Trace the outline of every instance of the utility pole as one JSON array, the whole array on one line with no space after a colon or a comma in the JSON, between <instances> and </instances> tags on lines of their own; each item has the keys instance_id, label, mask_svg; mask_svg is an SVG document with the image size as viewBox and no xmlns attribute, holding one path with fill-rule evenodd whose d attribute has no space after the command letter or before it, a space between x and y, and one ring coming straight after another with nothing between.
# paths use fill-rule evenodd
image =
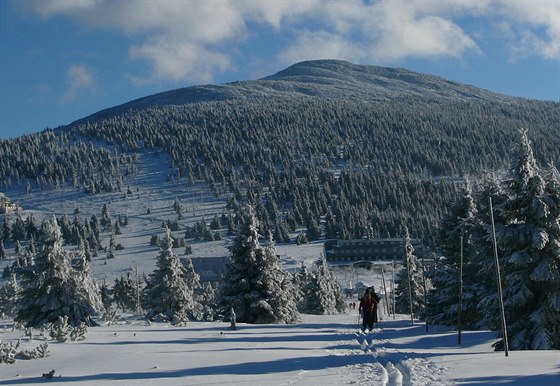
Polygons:
<instances>
[{"instance_id":1,"label":"utility pole","mask_svg":"<svg viewBox=\"0 0 560 386\"><path fill-rule=\"evenodd\" d=\"M381 268L382 280L384 291L384 295L386 306L387 312L387 316L391 315L390 314L390 309L388 297L387 288L384 275L384 270L382 265Z\"/></svg>"},{"instance_id":2,"label":"utility pole","mask_svg":"<svg viewBox=\"0 0 560 386\"><path fill-rule=\"evenodd\" d=\"M413 305L412 304L412 296L411 279L410 264L408 251L405 243L405 251L406 257L405 255L406 260L408 280L409 303L411 320L411 324L414 325Z\"/></svg>"},{"instance_id":3,"label":"utility pole","mask_svg":"<svg viewBox=\"0 0 560 386\"><path fill-rule=\"evenodd\" d=\"M422 266L423 283L424 301L424 307L425 329L427 333L428 331L428 318L427 297L426 275L425 268L424 255L422 254L421 260Z\"/></svg>"},{"instance_id":4,"label":"utility pole","mask_svg":"<svg viewBox=\"0 0 560 386\"><path fill-rule=\"evenodd\" d=\"M138 264L136 267L136 309L138 316L140 313L140 294L139 281Z\"/></svg>"},{"instance_id":5,"label":"utility pole","mask_svg":"<svg viewBox=\"0 0 560 386\"><path fill-rule=\"evenodd\" d=\"M395 261L393 258L392 263L392 279L391 284L392 304L393 318L395 321L396 317L396 308L395 289L395 273L394 275L395 267Z\"/></svg>"},{"instance_id":6,"label":"utility pole","mask_svg":"<svg viewBox=\"0 0 560 386\"><path fill-rule=\"evenodd\" d=\"M505 355L507 358L509 349L508 344L507 328L506 324L504 304L503 299L502 286L500 272L499 262L497 250L497 245L493 212L492 203L492 199L490 195L489 200L489 206L491 218L492 232L492 237L494 250L494 254L496 262L497 285L498 287L499 302L501 315L502 328L502 332L504 341L504 347Z\"/></svg>"},{"instance_id":7,"label":"utility pole","mask_svg":"<svg viewBox=\"0 0 560 386\"><path fill-rule=\"evenodd\" d=\"M459 284L459 295L458 304L459 302L458 311L458 344L461 345L462 319L461 321L462 311L462 302L463 280L463 235L460 238L460 251Z\"/></svg>"}]
</instances>

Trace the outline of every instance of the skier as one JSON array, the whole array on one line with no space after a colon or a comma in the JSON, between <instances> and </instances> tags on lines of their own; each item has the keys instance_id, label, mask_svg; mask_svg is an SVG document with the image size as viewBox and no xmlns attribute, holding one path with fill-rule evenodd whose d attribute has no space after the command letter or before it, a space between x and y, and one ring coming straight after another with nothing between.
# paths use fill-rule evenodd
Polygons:
<instances>
[{"instance_id":1,"label":"skier","mask_svg":"<svg viewBox=\"0 0 560 386\"><path fill-rule=\"evenodd\" d=\"M362 332L366 330L372 331L374 323L377 323L377 305L379 302L379 298L373 289L374 288L368 288L363 296L360 300L359 308L359 312L362 316Z\"/></svg>"}]
</instances>

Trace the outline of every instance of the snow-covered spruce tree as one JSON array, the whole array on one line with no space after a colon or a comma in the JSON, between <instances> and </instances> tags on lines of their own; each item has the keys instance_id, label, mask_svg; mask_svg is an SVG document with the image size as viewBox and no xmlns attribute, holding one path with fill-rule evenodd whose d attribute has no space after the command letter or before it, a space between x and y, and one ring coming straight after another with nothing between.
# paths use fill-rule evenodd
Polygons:
<instances>
[{"instance_id":1,"label":"snow-covered spruce tree","mask_svg":"<svg viewBox=\"0 0 560 386\"><path fill-rule=\"evenodd\" d=\"M101 227L103 231L112 231L112 219L107 204L104 204L102 209L102 213L100 223Z\"/></svg>"},{"instance_id":2,"label":"snow-covered spruce tree","mask_svg":"<svg viewBox=\"0 0 560 386\"><path fill-rule=\"evenodd\" d=\"M219 289L217 301L221 313L225 316L229 315L231 308L235 310L237 322L252 323L294 323L299 320L299 316L293 295L286 287L285 274L280 265L280 260L276 254L274 245L271 241L265 248L259 244L258 223L251 206L243 216L239 232L230 248L231 262L227 267L224 278Z\"/></svg>"},{"instance_id":3,"label":"snow-covered spruce tree","mask_svg":"<svg viewBox=\"0 0 560 386\"><path fill-rule=\"evenodd\" d=\"M113 300L117 307L119 308L124 312L128 311L135 312L139 308L138 299L138 292L141 290L139 282L137 286L136 280L133 280L130 275L130 272L127 272L126 278L121 275L121 278L115 279L115 283L112 290L113 294Z\"/></svg>"},{"instance_id":4,"label":"snow-covered spruce tree","mask_svg":"<svg viewBox=\"0 0 560 386\"><path fill-rule=\"evenodd\" d=\"M438 261L433 270L429 271L429 276L433 287L430 291L428 297L429 309L428 313L431 323L447 325L456 325L458 321L459 293L461 253L461 238L463 250L463 291L461 321L462 327L467 329L479 326L481 317L478 310L478 300L476 295L477 291L473 289L477 284L478 265L474 263L476 250L472 240L472 232L476 210L470 184L466 185L461 195L453 205L448 214L441 222L439 230L438 244L443 255Z\"/></svg>"},{"instance_id":5,"label":"snow-covered spruce tree","mask_svg":"<svg viewBox=\"0 0 560 386\"><path fill-rule=\"evenodd\" d=\"M558 334L560 317L560 228L558 181L553 180L546 184L537 165L525 130L520 130L520 141L514 149L512 164L504 181L504 188L508 195L508 199L501 209L506 221L505 225L496 229L500 256L503 263L503 292L509 342L510 348L515 350L560 349L560 338ZM554 178L552 173L548 178Z\"/></svg>"},{"instance_id":6,"label":"snow-covered spruce tree","mask_svg":"<svg viewBox=\"0 0 560 386\"><path fill-rule=\"evenodd\" d=\"M475 297L479 299L478 309L481 316L480 326L497 331L501 329L500 308L497 287L496 267L493 244L489 201L492 197L494 222L497 227L503 226L505 222L500 209L508 199L497 177L492 174L487 174L481 182L480 187L474 195L475 203L477 208L472 231L472 239L475 246L474 264L478 269L476 284L474 288Z\"/></svg>"},{"instance_id":7,"label":"snow-covered spruce tree","mask_svg":"<svg viewBox=\"0 0 560 386\"><path fill-rule=\"evenodd\" d=\"M411 243L408 229L405 230L403 269L397 275L395 281L395 309L397 313L411 314L410 299L412 299L412 313L414 317L424 317L424 295L422 269L417 258L414 254L414 249Z\"/></svg>"},{"instance_id":8,"label":"snow-covered spruce tree","mask_svg":"<svg viewBox=\"0 0 560 386\"><path fill-rule=\"evenodd\" d=\"M15 316L16 306L18 302L19 290L15 274L12 274L11 281L5 281L3 285L0 288L0 316L4 315L12 317Z\"/></svg>"},{"instance_id":9,"label":"snow-covered spruce tree","mask_svg":"<svg viewBox=\"0 0 560 386\"><path fill-rule=\"evenodd\" d=\"M311 274L307 268L303 261L302 261L300 269L291 275L291 279L294 290L294 298L296 302L298 310L303 313L306 313L305 309L306 305L305 298L305 289L310 278Z\"/></svg>"},{"instance_id":10,"label":"snow-covered spruce tree","mask_svg":"<svg viewBox=\"0 0 560 386\"><path fill-rule=\"evenodd\" d=\"M2 239L0 239L0 260L2 260L6 259L7 254L6 253L5 246L4 248L4 243Z\"/></svg>"},{"instance_id":11,"label":"snow-covered spruce tree","mask_svg":"<svg viewBox=\"0 0 560 386\"><path fill-rule=\"evenodd\" d=\"M73 269L71 279L74 283L69 290L74 299L77 304L90 304L96 311L96 313L104 313L105 309L102 301L100 289L96 282L94 281L93 276L85 251L82 246L71 260L72 267ZM69 314L70 320L79 320L78 314L73 317Z\"/></svg>"},{"instance_id":12,"label":"snow-covered spruce tree","mask_svg":"<svg viewBox=\"0 0 560 386\"><path fill-rule=\"evenodd\" d=\"M305 313L322 315L327 314L337 314L346 310L346 304L342 296L340 287L328 265L325 258L322 254L320 258L315 263L315 268L313 272L307 276L307 281L304 285L303 290L303 297L300 310Z\"/></svg>"},{"instance_id":13,"label":"snow-covered spruce tree","mask_svg":"<svg viewBox=\"0 0 560 386\"><path fill-rule=\"evenodd\" d=\"M56 321L60 317L67 316L70 324L79 325L83 322L89 325L92 323L92 317L99 313L98 304L95 300L98 296L89 292L95 289L84 283L84 278L89 275L89 271L77 270L71 266L72 254L62 248L62 240L61 233L55 215L44 220L41 228L40 247L31 271L23 277L21 296L16 318L17 321L29 327L37 327Z\"/></svg>"},{"instance_id":14,"label":"snow-covered spruce tree","mask_svg":"<svg viewBox=\"0 0 560 386\"><path fill-rule=\"evenodd\" d=\"M560 172L552 163L544 173L546 182L545 191L548 196L555 204L551 209L552 215L557 218L557 222L549 230L551 235L550 239L555 240L550 247L556 250L556 259L552 260L555 265L553 269L556 272L555 283L553 278L548 286L551 290L548 307L552 310L550 325L551 337L551 341L554 342L552 346L556 349L560 349L560 240Z\"/></svg>"},{"instance_id":15,"label":"snow-covered spruce tree","mask_svg":"<svg viewBox=\"0 0 560 386\"><path fill-rule=\"evenodd\" d=\"M199 278L193 269L189 270L184 266L178 256L173 253L173 240L169 228L166 228L166 233L162 241L161 250L157 259L155 271L149 275L148 284L143 294L144 304L147 310L147 317L152 318L159 314L163 315L169 320L173 320L174 314L184 313L193 309L194 303L193 295L194 291L194 286L199 286Z\"/></svg>"},{"instance_id":16,"label":"snow-covered spruce tree","mask_svg":"<svg viewBox=\"0 0 560 386\"><path fill-rule=\"evenodd\" d=\"M203 287L200 281L200 277L195 271L194 266L190 257L183 258L183 266L185 274L185 278L189 288L192 290L192 304L190 308L186 308L185 311L189 318L195 320L211 320L212 310L214 306L214 292L212 288Z\"/></svg>"},{"instance_id":17,"label":"snow-covered spruce tree","mask_svg":"<svg viewBox=\"0 0 560 386\"><path fill-rule=\"evenodd\" d=\"M189 314L192 319L200 321L211 321L215 320L216 309L215 302L215 291L209 282L204 282L201 287L195 288L194 293L194 299L195 301L193 309Z\"/></svg>"}]
</instances>

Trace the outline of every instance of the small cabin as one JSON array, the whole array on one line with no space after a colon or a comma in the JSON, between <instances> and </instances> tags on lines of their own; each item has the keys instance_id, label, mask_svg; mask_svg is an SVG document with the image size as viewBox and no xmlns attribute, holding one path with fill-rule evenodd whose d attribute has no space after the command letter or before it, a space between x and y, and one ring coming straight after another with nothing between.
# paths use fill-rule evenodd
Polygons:
<instances>
[{"instance_id":1,"label":"small cabin","mask_svg":"<svg viewBox=\"0 0 560 386\"><path fill-rule=\"evenodd\" d=\"M0 192L0 214L7 214L12 212L16 212L18 210L18 206L14 203L10 201L10 200L7 196Z\"/></svg>"}]
</instances>

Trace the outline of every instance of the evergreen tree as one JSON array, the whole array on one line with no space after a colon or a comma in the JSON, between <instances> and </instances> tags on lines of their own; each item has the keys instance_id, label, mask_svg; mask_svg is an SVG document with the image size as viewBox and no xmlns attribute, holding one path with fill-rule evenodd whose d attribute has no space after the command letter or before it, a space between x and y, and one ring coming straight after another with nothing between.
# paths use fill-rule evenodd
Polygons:
<instances>
[{"instance_id":1,"label":"evergreen tree","mask_svg":"<svg viewBox=\"0 0 560 386\"><path fill-rule=\"evenodd\" d=\"M296 238L296 244L298 245L307 244L308 242L307 236L306 233L302 232L298 234Z\"/></svg>"},{"instance_id":2,"label":"evergreen tree","mask_svg":"<svg viewBox=\"0 0 560 386\"><path fill-rule=\"evenodd\" d=\"M25 223L26 235L26 239L30 239L33 237L37 237L37 234L38 230L36 226L35 221L34 214L32 213L27 216Z\"/></svg>"},{"instance_id":3,"label":"evergreen tree","mask_svg":"<svg viewBox=\"0 0 560 386\"><path fill-rule=\"evenodd\" d=\"M258 221L250 207L244 215L239 233L230 248L231 262L227 267L218 295L218 304L221 311L224 315L228 315L231 308L235 310L238 322L253 323L295 323L299 318L293 295L286 290L285 274L280 265L280 261L271 242L264 248L259 244Z\"/></svg>"},{"instance_id":4,"label":"evergreen tree","mask_svg":"<svg viewBox=\"0 0 560 386\"><path fill-rule=\"evenodd\" d=\"M6 215L4 215L2 226L2 237L4 242L6 242L10 241L11 237L11 229L8 223L8 216Z\"/></svg>"},{"instance_id":5,"label":"evergreen tree","mask_svg":"<svg viewBox=\"0 0 560 386\"><path fill-rule=\"evenodd\" d=\"M114 226L114 234L116 235L120 235L122 234L120 226L120 222L117 220L116 219Z\"/></svg>"},{"instance_id":6,"label":"evergreen tree","mask_svg":"<svg viewBox=\"0 0 560 386\"><path fill-rule=\"evenodd\" d=\"M37 256L30 275L24 276L23 287L21 294L21 302L17 314L16 320L28 326L38 327L56 321L59 316L67 316L70 324L78 325L84 322L89 325L92 321L92 317L98 313L98 304L95 300L95 294L90 291L94 290L85 282L90 272L77 270L71 266L72 255L67 251L63 250L61 232L57 222L56 217L52 216L43 222L41 230L40 251Z\"/></svg>"},{"instance_id":7,"label":"evergreen tree","mask_svg":"<svg viewBox=\"0 0 560 386\"><path fill-rule=\"evenodd\" d=\"M101 249L102 247L100 232L100 228L101 226L99 220L95 214L94 213L91 217L89 224L91 231L91 239L90 244L92 245L96 245L97 250Z\"/></svg>"},{"instance_id":8,"label":"evergreen tree","mask_svg":"<svg viewBox=\"0 0 560 386\"><path fill-rule=\"evenodd\" d=\"M68 290L73 298L75 303L82 308L81 313L85 315L88 311L87 308L88 304L95 312L97 314L104 312L104 309L99 287L94 280L86 254L82 246L78 250L76 254L72 259L71 263L73 268L71 278L72 284ZM78 320L78 315L76 315L76 320Z\"/></svg>"},{"instance_id":9,"label":"evergreen tree","mask_svg":"<svg viewBox=\"0 0 560 386\"><path fill-rule=\"evenodd\" d=\"M220 218L217 213L210 223L210 229L213 230L217 230L221 229L221 223Z\"/></svg>"},{"instance_id":10,"label":"evergreen tree","mask_svg":"<svg viewBox=\"0 0 560 386\"><path fill-rule=\"evenodd\" d=\"M170 230L166 228L166 234L162 241L162 247L156 263L156 270L149 276L148 283L144 293L145 304L148 311L148 317L151 318L158 314L163 314L171 321L175 314L191 311L194 307L194 300L193 295L195 286L199 286L199 278L192 267L192 263L189 258L186 266L183 265L178 257L174 254L172 249L173 243Z\"/></svg>"},{"instance_id":11,"label":"evergreen tree","mask_svg":"<svg viewBox=\"0 0 560 386\"><path fill-rule=\"evenodd\" d=\"M296 273L292 275L292 279L294 290L294 297L299 311L306 314L306 303L305 292L307 284L311 278L311 274L304 263L302 262L300 269Z\"/></svg>"},{"instance_id":12,"label":"evergreen tree","mask_svg":"<svg viewBox=\"0 0 560 386\"><path fill-rule=\"evenodd\" d=\"M306 233L308 241L314 241L318 240L321 236L321 230L319 226L319 223L313 218L309 220L307 227L307 231Z\"/></svg>"},{"instance_id":13,"label":"evergreen tree","mask_svg":"<svg viewBox=\"0 0 560 386\"><path fill-rule=\"evenodd\" d=\"M112 221L110 213L107 204L104 204L102 209L102 213L100 222L101 228L104 231L111 231L112 229Z\"/></svg>"},{"instance_id":14,"label":"evergreen tree","mask_svg":"<svg viewBox=\"0 0 560 386\"><path fill-rule=\"evenodd\" d=\"M15 242L15 246L14 250L16 255L16 257L23 256L24 253L23 248L19 240Z\"/></svg>"},{"instance_id":15,"label":"evergreen tree","mask_svg":"<svg viewBox=\"0 0 560 386\"><path fill-rule=\"evenodd\" d=\"M111 306L113 302L112 291L108 286L104 280L100 287L100 295L102 304L105 311L107 313L111 310Z\"/></svg>"},{"instance_id":16,"label":"evergreen tree","mask_svg":"<svg viewBox=\"0 0 560 386\"><path fill-rule=\"evenodd\" d=\"M395 282L395 309L397 313L411 314L411 301L412 303L412 315L415 317L422 317L424 314L424 292L422 271L417 258L414 254L414 249L411 243L407 228L405 232L404 247L405 251L403 262L403 269L397 275Z\"/></svg>"},{"instance_id":17,"label":"evergreen tree","mask_svg":"<svg viewBox=\"0 0 560 386\"><path fill-rule=\"evenodd\" d=\"M472 234L472 239L476 248L476 252L474 256L474 265L478 267L477 281L477 285L475 289L476 297L479 301L478 309L482 319L479 325L497 331L501 329L500 308L497 290L496 269L494 250L492 239L492 234L489 198L492 197L494 222L498 227L505 223L505 219L500 210L496 210L504 205L508 198L496 176L491 174L485 176L479 189L474 196L477 209Z\"/></svg>"},{"instance_id":18,"label":"evergreen tree","mask_svg":"<svg viewBox=\"0 0 560 386\"><path fill-rule=\"evenodd\" d=\"M463 293L463 308L461 314L461 323L463 328L471 328L479 324L481 317L478 311L478 301L473 288L477 286L478 265L473 262L476 249L472 239L472 233L476 209L469 183L463 190L462 194L442 221L440 227L438 244L443 255L429 275L433 287L429 294L430 319L433 324L456 325L458 321L459 291L460 278L461 248L462 242L463 265L462 269Z\"/></svg>"},{"instance_id":19,"label":"evergreen tree","mask_svg":"<svg viewBox=\"0 0 560 386\"><path fill-rule=\"evenodd\" d=\"M546 184L537 165L525 130L520 130L521 139L514 150L512 165L504 182L505 188L509 198L501 209L506 221L497 231L503 268L504 303L510 348L519 350L552 349L560 348L559 326L560 322L560 231L559 226L560 218L559 181L555 179L553 173L548 178L550 183Z\"/></svg>"},{"instance_id":20,"label":"evergreen tree","mask_svg":"<svg viewBox=\"0 0 560 386\"><path fill-rule=\"evenodd\" d=\"M276 221L274 231L274 239L278 241L280 243L289 243L290 241L289 230L286 223L281 221Z\"/></svg>"},{"instance_id":21,"label":"evergreen tree","mask_svg":"<svg viewBox=\"0 0 560 386\"><path fill-rule=\"evenodd\" d=\"M185 246L185 250L184 254L187 255L191 255L193 253L191 244L190 243L186 243Z\"/></svg>"},{"instance_id":22,"label":"evergreen tree","mask_svg":"<svg viewBox=\"0 0 560 386\"><path fill-rule=\"evenodd\" d=\"M212 287L210 283L206 282L199 288L195 288L194 297L195 302L193 310L189 313L194 320L207 321L214 321L216 313L215 296L215 291Z\"/></svg>"},{"instance_id":23,"label":"evergreen tree","mask_svg":"<svg viewBox=\"0 0 560 386\"><path fill-rule=\"evenodd\" d=\"M27 234L25 226L25 224L19 215L18 215L12 225L11 233L12 237L12 239L14 242L26 240L26 236Z\"/></svg>"},{"instance_id":24,"label":"evergreen tree","mask_svg":"<svg viewBox=\"0 0 560 386\"><path fill-rule=\"evenodd\" d=\"M110 237L110 239L109 246L108 246L106 258L109 259L113 259L115 258L116 244L115 235L112 233Z\"/></svg>"},{"instance_id":25,"label":"evergreen tree","mask_svg":"<svg viewBox=\"0 0 560 386\"><path fill-rule=\"evenodd\" d=\"M346 304L343 299L340 287L334 276L329 268L325 258L323 256L315 262L315 270L307 278L306 282L303 287L303 297L300 310L305 313L322 315L325 314L336 314L342 312L346 309Z\"/></svg>"},{"instance_id":26,"label":"evergreen tree","mask_svg":"<svg viewBox=\"0 0 560 386\"><path fill-rule=\"evenodd\" d=\"M17 283L16 275L12 273L10 281L6 281L0 288L0 315L4 315L12 317L15 316L16 309L18 301L19 291L19 287Z\"/></svg>"},{"instance_id":27,"label":"evergreen tree","mask_svg":"<svg viewBox=\"0 0 560 386\"><path fill-rule=\"evenodd\" d=\"M11 237L11 229L8 223L8 216L6 215L4 215L2 227L2 233L3 241L6 242L10 241Z\"/></svg>"},{"instance_id":28,"label":"evergreen tree","mask_svg":"<svg viewBox=\"0 0 560 386\"><path fill-rule=\"evenodd\" d=\"M6 259L7 256L6 251L4 245L4 243L2 239L0 239L0 260L2 260Z\"/></svg>"},{"instance_id":29,"label":"evergreen tree","mask_svg":"<svg viewBox=\"0 0 560 386\"><path fill-rule=\"evenodd\" d=\"M130 311L134 312L138 310L139 306L138 301L138 292L140 291L139 284L137 285L135 281L134 282L130 276L130 272L127 272L126 278L122 276L116 280L115 278L115 283L113 287L113 299L115 303L123 312Z\"/></svg>"}]
</instances>

